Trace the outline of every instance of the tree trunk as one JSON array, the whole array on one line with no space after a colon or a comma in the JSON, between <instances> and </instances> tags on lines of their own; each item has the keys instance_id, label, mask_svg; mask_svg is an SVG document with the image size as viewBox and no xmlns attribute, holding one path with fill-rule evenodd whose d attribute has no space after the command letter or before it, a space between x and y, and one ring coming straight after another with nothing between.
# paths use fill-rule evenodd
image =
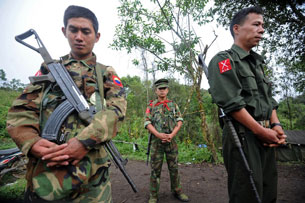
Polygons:
<instances>
[{"instance_id":1,"label":"tree trunk","mask_svg":"<svg viewBox=\"0 0 305 203\"><path fill-rule=\"evenodd\" d=\"M200 91L200 86L196 85L196 93L198 101L200 111L201 121L201 127L203 135L203 137L207 144L208 148L212 153L212 162L216 162L218 160L217 155L217 150L216 150L213 138L214 137L210 134L209 129L206 121L206 117L203 104L202 97Z\"/></svg>"}]
</instances>

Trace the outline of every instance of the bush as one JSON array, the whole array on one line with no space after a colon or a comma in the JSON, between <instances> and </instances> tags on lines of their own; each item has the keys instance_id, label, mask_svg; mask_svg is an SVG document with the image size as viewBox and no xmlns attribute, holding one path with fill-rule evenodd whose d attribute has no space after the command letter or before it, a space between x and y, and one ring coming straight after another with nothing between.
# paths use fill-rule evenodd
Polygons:
<instances>
[{"instance_id":1,"label":"bush","mask_svg":"<svg viewBox=\"0 0 305 203\"><path fill-rule=\"evenodd\" d=\"M2 137L8 138L10 137L7 132L6 127L6 123L7 113L12 104L13 100L20 94L20 92L8 90L0 89L0 99L1 97L0 104L0 138L4 138Z\"/></svg>"},{"instance_id":2,"label":"bush","mask_svg":"<svg viewBox=\"0 0 305 203\"><path fill-rule=\"evenodd\" d=\"M25 190L26 184L26 180L24 179L18 179L16 182L7 184L3 186L1 186L0 191L0 198L2 201L13 200L20 200L20 202L23 198L23 195Z\"/></svg>"}]
</instances>

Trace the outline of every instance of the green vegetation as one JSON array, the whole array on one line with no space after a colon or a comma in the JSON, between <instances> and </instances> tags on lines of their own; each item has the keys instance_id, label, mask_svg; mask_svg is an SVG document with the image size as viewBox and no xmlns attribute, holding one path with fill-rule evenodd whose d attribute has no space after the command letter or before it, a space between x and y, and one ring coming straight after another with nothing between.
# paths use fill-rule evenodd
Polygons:
<instances>
[{"instance_id":1,"label":"green vegetation","mask_svg":"<svg viewBox=\"0 0 305 203\"><path fill-rule=\"evenodd\" d=\"M12 201L13 200L22 200L26 184L26 180L22 178L16 180L17 179L11 176L13 175L7 175L10 177L3 177L3 179L1 179L0 186L1 184L0 191L0 199L3 201L8 200ZM14 183L13 180L15 180L16 181ZM5 186L4 184L5 182Z\"/></svg>"},{"instance_id":2,"label":"green vegetation","mask_svg":"<svg viewBox=\"0 0 305 203\"><path fill-rule=\"evenodd\" d=\"M13 100L20 94L20 92L12 90L0 89L0 99L1 97L0 104L0 133L1 145L3 145L4 144L2 138L7 137L9 137L5 128L6 128L6 119L8 110L11 105ZM6 142L5 139L4 142Z\"/></svg>"}]
</instances>

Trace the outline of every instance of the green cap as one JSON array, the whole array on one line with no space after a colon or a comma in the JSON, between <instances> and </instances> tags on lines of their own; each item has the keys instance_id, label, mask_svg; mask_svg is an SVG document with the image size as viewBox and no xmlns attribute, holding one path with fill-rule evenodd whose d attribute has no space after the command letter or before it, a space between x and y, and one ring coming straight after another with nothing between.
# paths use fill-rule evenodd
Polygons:
<instances>
[{"instance_id":1,"label":"green cap","mask_svg":"<svg viewBox=\"0 0 305 203\"><path fill-rule=\"evenodd\" d=\"M155 88L169 87L168 84L169 83L168 80L163 78L164 79L161 79L157 80L154 84Z\"/></svg>"}]
</instances>

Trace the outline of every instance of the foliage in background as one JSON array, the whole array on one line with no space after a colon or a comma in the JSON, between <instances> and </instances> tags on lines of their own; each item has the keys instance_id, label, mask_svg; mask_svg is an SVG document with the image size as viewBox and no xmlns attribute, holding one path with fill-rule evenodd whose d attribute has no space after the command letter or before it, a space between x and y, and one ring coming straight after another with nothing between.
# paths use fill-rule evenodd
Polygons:
<instances>
[{"instance_id":1,"label":"foliage in background","mask_svg":"<svg viewBox=\"0 0 305 203\"><path fill-rule=\"evenodd\" d=\"M217 150L215 146L213 133L209 127L205 110L201 86L203 70L198 61L198 54L202 52L205 57L209 46L202 44L200 36L198 37L194 28L204 23L204 15L203 11L208 0L179 0L175 1L159 0L144 1L136 0L120 0L120 5L118 8L118 15L121 20L120 24L116 26L116 31L113 42L111 46L117 50L125 50L129 53L138 49L145 51L154 57L154 62L158 70L182 74L191 86L189 93L186 97L181 97L184 99L192 97L194 91L197 102L197 107L195 111L199 112L200 123L197 129L206 143L209 149L212 153L213 160L217 162ZM136 58L135 64L140 64Z\"/></svg>"},{"instance_id":2,"label":"foliage in background","mask_svg":"<svg viewBox=\"0 0 305 203\"><path fill-rule=\"evenodd\" d=\"M13 90L1 89L0 87L0 99L1 97L0 104L0 139L4 137L9 137L9 136L6 130L6 120L8 109L9 109L11 105L13 100L20 94L20 92Z\"/></svg>"},{"instance_id":3,"label":"foliage in background","mask_svg":"<svg viewBox=\"0 0 305 203\"><path fill-rule=\"evenodd\" d=\"M0 185L1 185L0 190L0 197L1 201L7 202L10 201L22 202L26 185L26 180L22 178L23 179L17 179L11 176L13 175L9 174L6 174L7 176L2 179L1 178ZM11 182L14 180L16 180L15 182ZM11 177L6 177L9 176ZM11 184L6 184L9 183Z\"/></svg>"},{"instance_id":4,"label":"foliage in background","mask_svg":"<svg viewBox=\"0 0 305 203\"><path fill-rule=\"evenodd\" d=\"M25 88L26 85L22 83L20 79L13 79L10 81L7 80L5 71L2 69L0 69L0 89L12 90L21 91Z\"/></svg>"},{"instance_id":5,"label":"foliage in background","mask_svg":"<svg viewBox=\"0 0 305 203\"><path fill-rule=\"evenodd\" d=\"M282 99L279 104L278 115L279 115L279 119L284 128L284 129L291 130L304 130L305 128L305 93L301 95L294 98L289 96Z\"/></svg>"}]
</instances>

